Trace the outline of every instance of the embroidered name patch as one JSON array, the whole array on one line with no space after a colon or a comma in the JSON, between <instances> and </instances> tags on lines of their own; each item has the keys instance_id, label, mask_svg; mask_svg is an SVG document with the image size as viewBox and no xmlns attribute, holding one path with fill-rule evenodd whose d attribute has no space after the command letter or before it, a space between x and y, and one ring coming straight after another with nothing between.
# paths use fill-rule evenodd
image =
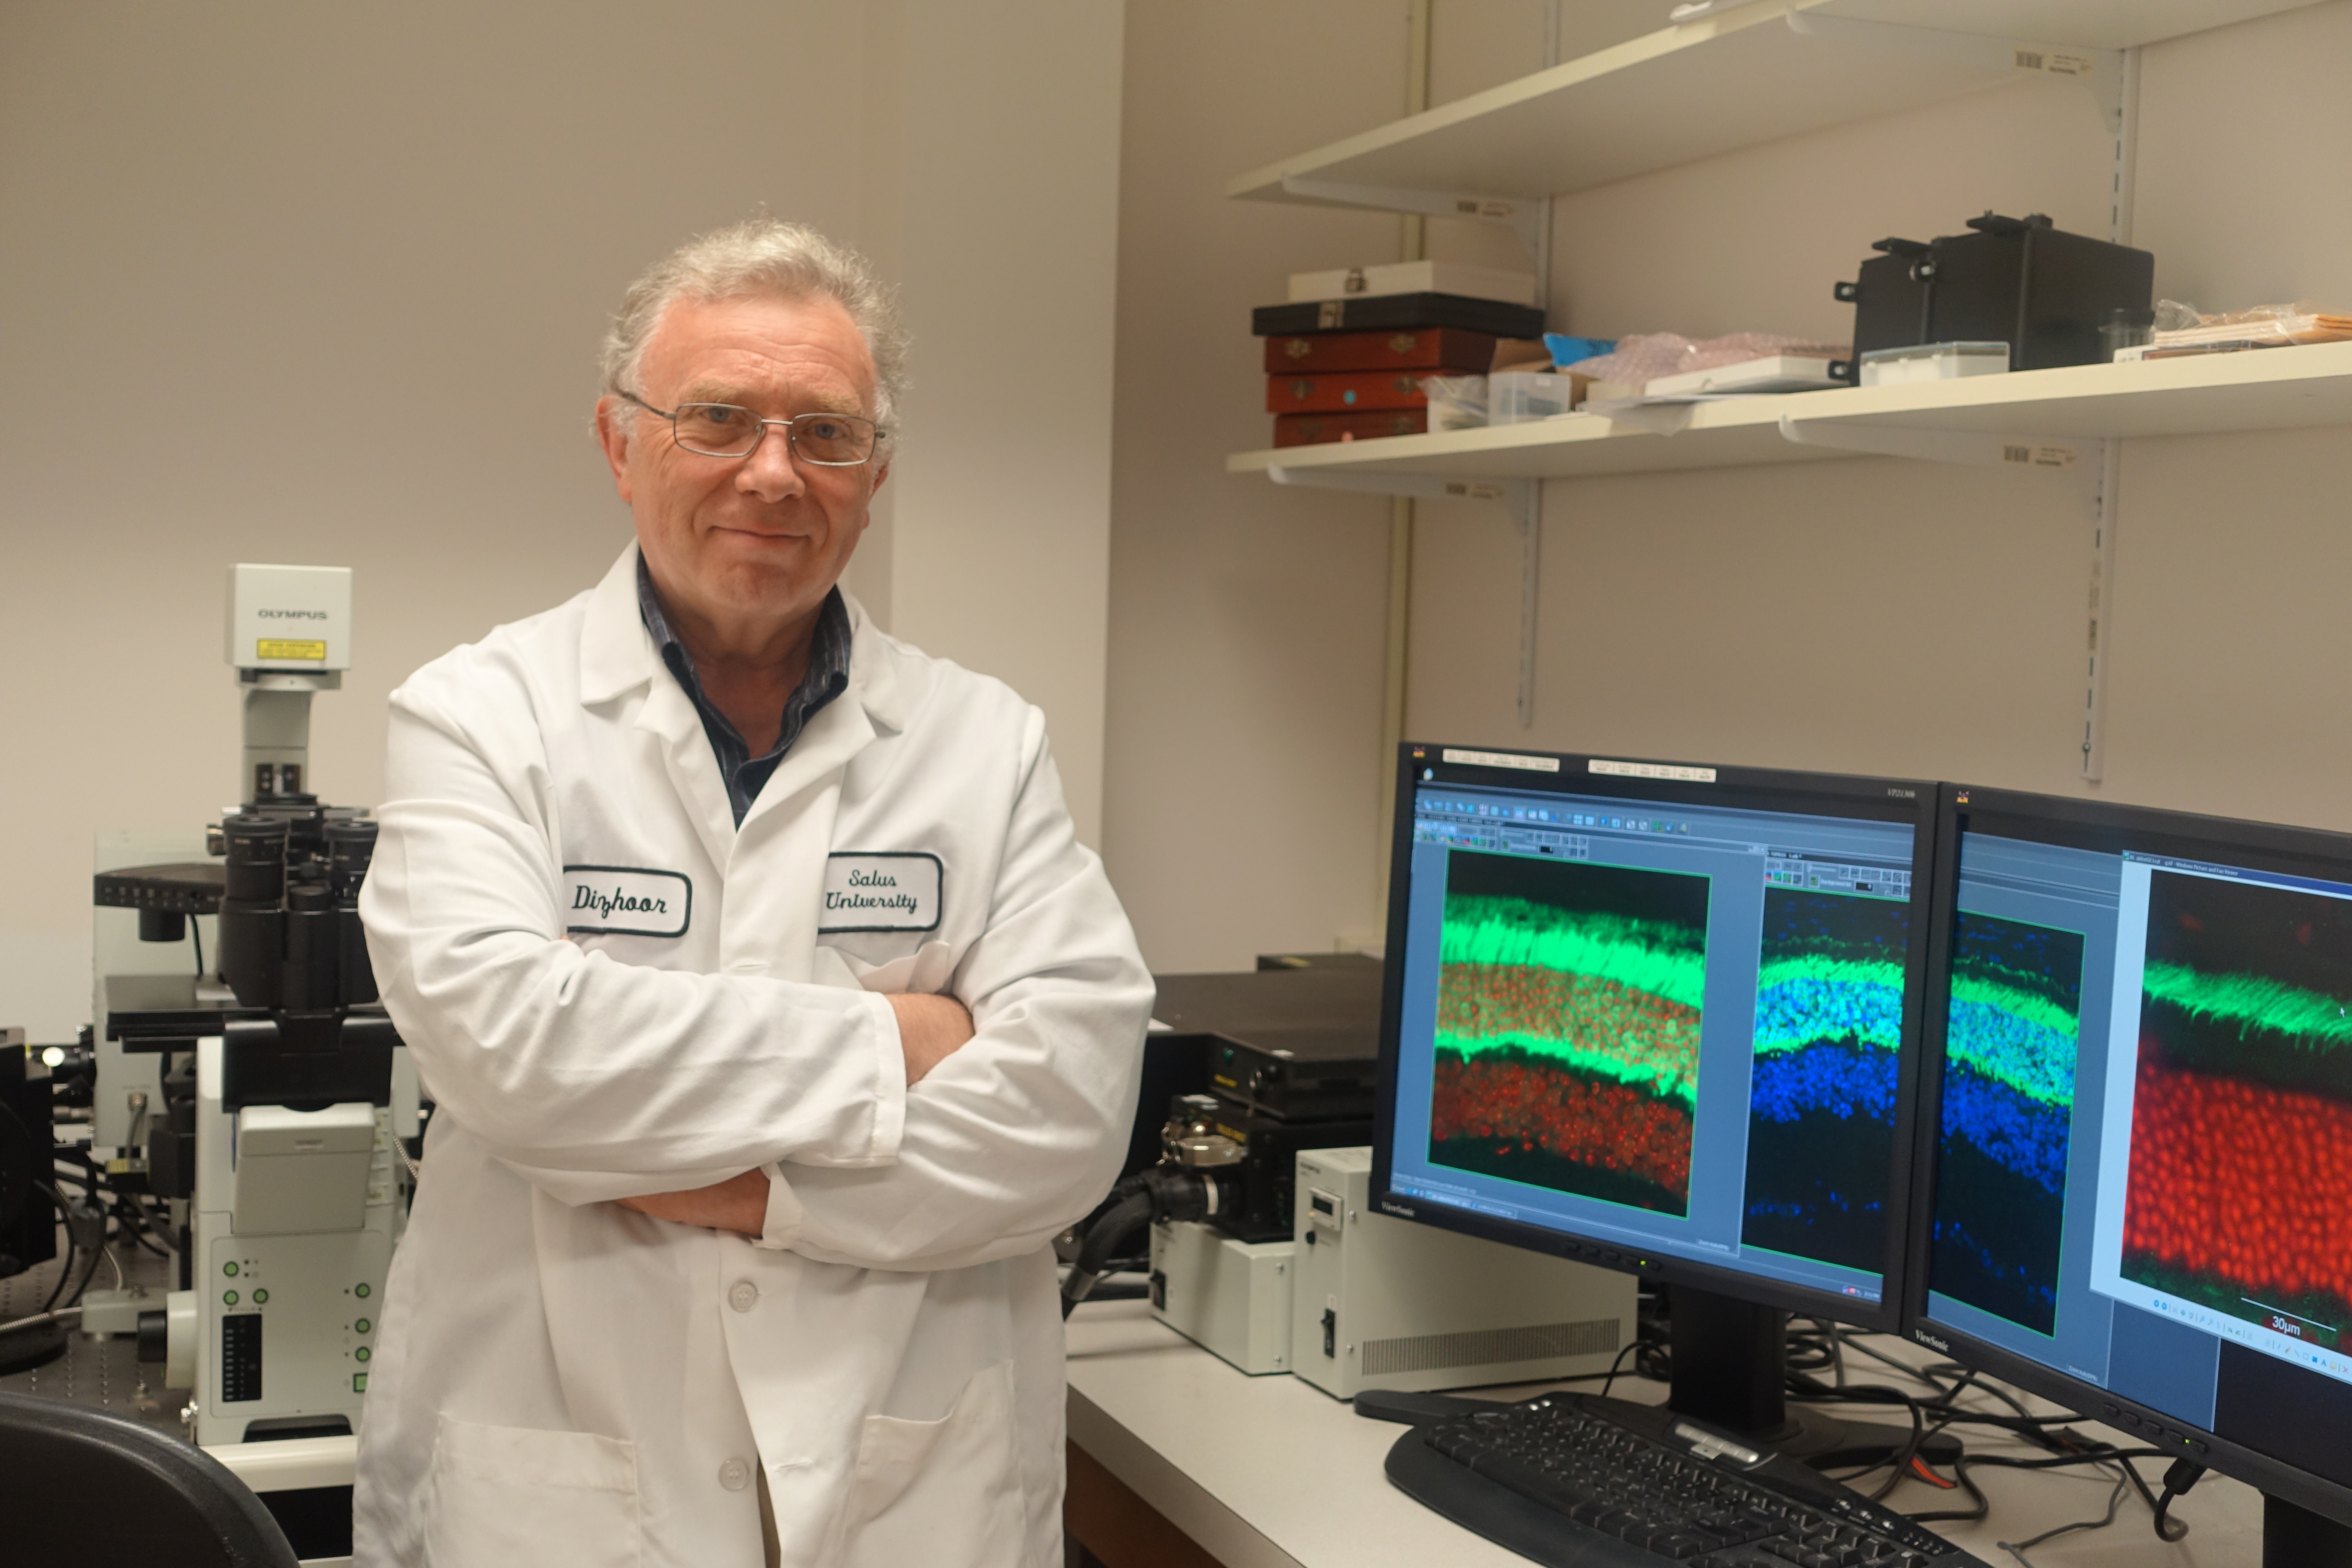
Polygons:
<instances>
[{"instance_id":1,"label":"embroidered name patch","mask_svg":"<svg viewBox=\"0 0 2352 1568\"><path fill-rule=\"evenodd\" d=\"M688 929L692 883L681 873L645 868L573 864L564 868L565 888L564 917L567 932L679 937Z\"/></svg>"},{"instance_id":2,"label":"embroidered name patch","mask_svg":"<svg viewBox=\"0 0 2352 1568\"><path fill-rule=\"evenodd\" d=\"M819 932L824 933L870 931L929 931L940 925L943 887L942 864L937 856L925 853L843 853L830 854L826 864Z\"/></svg>"}]
</instances>

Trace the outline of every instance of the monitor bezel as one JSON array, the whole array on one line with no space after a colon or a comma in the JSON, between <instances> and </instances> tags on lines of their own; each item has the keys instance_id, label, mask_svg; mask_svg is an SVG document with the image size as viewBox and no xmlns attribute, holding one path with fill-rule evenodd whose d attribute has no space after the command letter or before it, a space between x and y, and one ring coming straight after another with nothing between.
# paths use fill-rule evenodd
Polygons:
<instances>
[{"instance_id":1,"label":"monitor bezel","mask_svg":"<svg viewBox=\"0 0 2352 1568\"><path fill-rule=\"evenodd\" d=\"M1538 778L1550 789L1573 778L1577 794L1738 809L1790 809L1808 802L1813 815L1864 816L1912 826L1914 909L1906 968L1905 1021L1899 1047L1894 1160L1889 1170L1888 1226L1881 1295L1876 1302L1665 1254L1643 1256L1616 1240L1580 1236L1405 1197L1391 1184L1404 971L1397 962L1384 965L1371 1185L1372 1203L1383 1213L1531 1250L1877 1331L1897 1328L1906 1294L1901 1271L1910 1253L1900 1227L1910 1209L1907 1187L1915 1165L1903 1155L1911 1145L1929 921L1919 889L1931 888L1937 786L1931 781L1673 762L1617 754L1554 752L1513 749L1502 754L1557 764L1557 772L1444 761L1445 752L1496 754L1496 750L1405 741L1397 750L1385 952L1402 954L1408 923L1414 790L1425 767L1467 787L1527 789ZM1594 773L1593 763L1643 769L1711 770L1712 780Z\"/></svg>"},{"instance_id":2,"label":"monitor bezel","mask_svg":"<svg viewBox=\"0 0 2352 1568\"><path fill-rule=\"evenodd\" d=\"M1957 905L1962 822L1985 819L2010 829L2000 836L2111 853L2130 849L2293 874L2308 874L2315 860L2340 867L2342 881L2352 884L2352 836L2321 830L2209 816L2084 799L1945 784L1937 803L1927 1001L1922 1026L1915 1097L1916 1127L1938 1126L1950 966L1949 948ZM1903 1337L2160 1448L2314 1510L2352 1522L2352 1489L2293 1464L1979 1338L1929 1314L1927 1264L1935 1199L1936 1139L1924 1131L1912 1143L1911 1212L1904 1226L1911 1249L1904 1268ZM2143 1424L2137 1430L2122 1426L2126 1415Z\"/></svg>"}]
</instances>

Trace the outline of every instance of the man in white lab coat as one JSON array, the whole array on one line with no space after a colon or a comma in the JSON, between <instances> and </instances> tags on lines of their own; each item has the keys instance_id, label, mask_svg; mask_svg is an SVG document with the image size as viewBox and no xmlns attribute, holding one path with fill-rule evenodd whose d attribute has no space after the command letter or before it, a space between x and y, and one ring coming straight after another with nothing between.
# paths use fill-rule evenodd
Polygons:
<instances>
[{"instance_id":1,"label":"man in white lab coat","mask_svg":"<svg viewBox=\"0 0 2352 1568\"><path fill-rule=\"evenodd\" d=\"M761 220L693 242L632 288L609 341L596 428L637 537L595 589L426 665L394 695L381 842L361 902L382 994L436 1103L410 1223L375 1330L355 1503L356 1563L444 1568L1050 1565L1061 1555L1063 1363L1050 1237L1100 1197L1123 1154L1151 986L1097 858L1076 841L1037 711L1003 686L884 636L836 586L887 470L901 346L887 298L858 259L807 230Z\"/></svg>"}]
</instances>

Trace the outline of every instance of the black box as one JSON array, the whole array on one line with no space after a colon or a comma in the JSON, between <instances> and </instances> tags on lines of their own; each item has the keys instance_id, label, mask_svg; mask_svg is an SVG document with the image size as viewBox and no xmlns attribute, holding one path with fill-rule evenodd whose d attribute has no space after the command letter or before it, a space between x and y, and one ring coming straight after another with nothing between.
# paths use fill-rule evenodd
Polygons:
<instances>
[{"instance_id":1,"label":"black box","mask_svg":"<svg viewBox=\"0 0 2352 1568\"><path fill-rule=\"evenodd\" d=\"M1968 222L1969 233L1921 242L1889 237L1873 247L1882 255L1863 263L1856 281L1836 285L1836 298L1855 305L1854 362L1832 364L1832 377L1855 381L1860 356L1877 350L1947 342L2004 342L2010 345L2011 371L2104 362L2108 357L2099 330L2113 310L2146 311L2151 303L2154 263L2149 252L2055 230L2046 215L2011 219L1989 213Z\"/></svg>"},{"instance_id":2,"label":"black box","mask_svg":"<svg viewBox=\"0 0 2352 1568\"><path fill-rule=\"evenodd\" d=\"M1376 1074L1382 970L1378 961L1363 961L1223 973L1159 976L1154 1016L1179 1035L1208 1036L1209 1090L1255 1111L1294 1121L1370 1118Z\"/></svg>"},{"instance_id":3,"label":"black box","mask_svg":"<svg viewBox=\"0 0 2352 1568\"><path fill-rule=\"evenodd\" d=\"M1435 292L1391 295L1360 295L1335 300L1293 302L1257 308L1253 311L1253 332L1259 337L1312 334L1321 332L1454 329L1502 338L1528 339L1541 336L1546 327L1542 310L1507 302Z\"/></svg>"}]
</instances>

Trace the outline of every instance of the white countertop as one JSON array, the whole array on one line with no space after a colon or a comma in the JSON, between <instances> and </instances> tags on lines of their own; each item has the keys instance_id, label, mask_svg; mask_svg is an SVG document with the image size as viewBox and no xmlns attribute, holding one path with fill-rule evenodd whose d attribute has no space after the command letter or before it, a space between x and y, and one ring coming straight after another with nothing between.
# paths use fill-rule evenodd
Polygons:
<instances>
[{"instance_id":1,"label":"white countertop","mask_svg":"<svg viewBox=\"0 0 2352 1568\"><path fill-rule=\"evenodd\" d=\"M1153 1320L1140 1300L1085 1305L1067 1324L1070 1438L1229 1568L1526 1568L1527 1560L1456 1526L1387 1484L1381 1461L1404 1428L1355 1416L1349 1405L1290 1375L1247 1376ZM2033 1568L2256 1568L2260 1562L2261 1497L2245 1485L2210 1475L2173 1512L2192 1525L2188 1540L2168 1547L2153 1537L2145 1503L2128 1492L2113 1526L2056 1539L2026 1553ZM2087 1469L2073 1474L1984 1469L1974 1472L1993 1503L1988 1521L1938 1529L1997 1568L2016 1568L2017 1560L1998 1545L2103 1511L2113 1481ZM1967 1504L1966 1497L1910 1482L1887 1500L1906 1513ZM1663 1386L1625 1376L1613 1392L1622 1398L1662 1401ZM1973 1452L2026 1451L1977 1427L1966 1431ZM1874 1347L1901 1356L1898 1342L1882 1339ZM2140 1462L2153 1487L2162 1466Z\"/></svg>"}]
</instances>

